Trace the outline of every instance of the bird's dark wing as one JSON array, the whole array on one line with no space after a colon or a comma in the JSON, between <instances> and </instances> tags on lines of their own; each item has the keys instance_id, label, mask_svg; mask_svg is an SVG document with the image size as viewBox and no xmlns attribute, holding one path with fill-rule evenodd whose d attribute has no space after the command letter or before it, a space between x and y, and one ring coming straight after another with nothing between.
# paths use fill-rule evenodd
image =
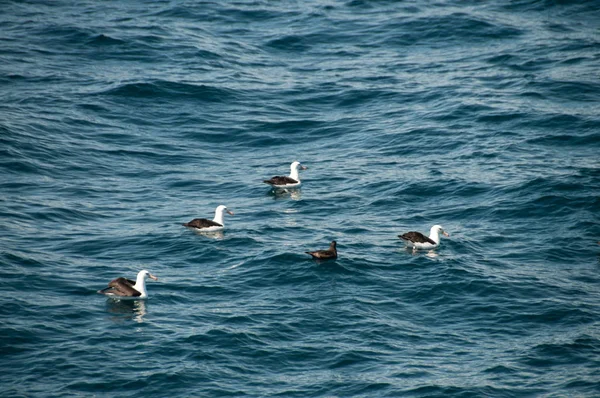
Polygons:
<instances>
[{"instance_id":1,"label":"bird's dark wing","mask_svg":"<svg viewBox=\"0 0 600 398\"><path fill-rule=\"evenodd\" d=\"M109 283L109 288L112 288L109 293L120 296L132 297L136 297L142 294L134 288L134 283L130 283L134 281L132 281L122 277L118 277L120 278L115 279Z\"/></svg>"},{"instance_id":2,"label":"bird's dark wing","mask_svg":"<svg viewBox=\"0 0 600 398\"><path fill-rule=\"evenodd\" d=\"M272 185L282 185L295 184L299 182L287 176L276 176L268 180L264 180L264 184L265 183Z\"/></svg>"},{"instance_id":3,"label":"bird's dark wing","mask_svg":"<svg viewBox=\"0 0 600 398\"><path fill-rule=\"evenodd\" d=\"M182 225L187 227L202 228L206 228L216 226L220 227L224 226L214 221L206 219L197 218L187 223L182 224Z\"/></svg>"},{"instance_id":4,"label":"bird's dark wing","mask_svg":"<svg viewBox=\"0 0 600 398\"><path fill-rule=\"evenodd\" d=\"M317 259L332 259L337 258L337 254L335 251L329 250L317 250L319 251L307 252L306 253Z\"/></svg>"},{"instance_id":5,"label":"bird's dark wing","mask_svg":"<svg viewBox=\"0 0 600 398\"><path fill-rule=\"evenodd\" d=\"M432 240L421 233L419 232L412 231L398 236L402 239L414 243L430 243L435 245L436 243Z\"/></svg>"}]
</instances>

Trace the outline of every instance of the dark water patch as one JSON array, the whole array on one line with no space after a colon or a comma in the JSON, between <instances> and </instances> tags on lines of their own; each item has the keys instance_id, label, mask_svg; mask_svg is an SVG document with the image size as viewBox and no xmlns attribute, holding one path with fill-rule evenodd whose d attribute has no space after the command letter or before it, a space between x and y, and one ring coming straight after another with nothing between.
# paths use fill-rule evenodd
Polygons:
<instances>
[{"instance_id":1,"label":"dark water patch","mask_svg":"<svg viewBox=\"0 0 600 398\"><path fill-rule=\"evenodd\" d=\"M504 4L500 7L510 11L514 10L519 12L534 11L538 11L546 13L551 11L557 13L562 17L571 15L575 16L582 13L587 15L594 16L599 12L592 4L584 3L572 0L562 0L558 1L550 0L537 1L533 0L521 0L523 1L512 2L509 4Z\"/></svg>"},{"instance_id":2,"label":"dark water patch","mask_svg":"<svg viewBox=\"0 0 600 398\"><path fill-rule=\"evenodd\" d=\"M494 112L494 108L481 104L458 104L450 110L452 111L445 110L447 111L443 114L438 116L433 117L434 120L438 120L444 122L448 121L472 118L482 114L486 114ZM481 120L481 116L479 116L479 120Z\"/></svg>"},{"instance_id":3,"label":"dark water patch","mask_svg":"<svg viewBox=\"0 0 600 398\"><path fill-rule=\"evenodd\" d=\"M27 76L15 73L11 74L9 74L2 78L3 81L17 81L26 80L27 78Z\"/></svg>"},{"instance_id":4,"label":"dark water patch","mask_svg":"<svg viewBox=\"0 0 600 398\"><path fill-rule=\"evenodd\" d=\"M485 61L492 64L497 65L508 65L513 64L517 61L515 60L520 60L520 57L512 54L505 53L497 55L494 55L486 59Z\"/></svg>"},{"instance_id":5,"label":"dark water patch","mask_svg":"<svg viewBox=\"0 0 600 398\"><path fill-rule=\"evenodd\" d=\"M513 374L519 371L516 369L512 367L504 365L496 365L484 370L484 372L494 374L502 375L509 374Z\"/></svg>"},{"instance_id":6,"label":"dark water patch","mask_svg":"<svg viewBox=\"0 0 600 398\"><path fill-rule=\"evenodd\" d=\"M67 49L71 49L75 46L83 44L97 37L91 29L65 24L66 25L53 24L51 23L31 32L37 35L38 40L42 38L45 40L51 39L54 46L54 51L60 48Z\"/></svg>"},{"instance_id":7,"label":"dark water patch","mask_svg":"<svg viewBox=\"0 0 600 398\"><path fill-rule=\"evenodd\" d=\"M292 137L296 137L310 135L320 135L318 134L326 125L326 123L318 120L310 119L289 119L282 121L255 122L251 125L252 130L263 137L261 141L254 143L257 145L261 143L266 146L278 144L277 140L273 140L273 136L281 135L283 137L287 137L280 143L290 143L294 141Z\"/></svg>"},{"instance_id":8,"label":"dark water patch","mask_svg":"<svg viewBox=\"0 0 600 398\"><path fill-rule=\"evenodd\" d=\"M432 385L419 387L403 391L404 394L409 397L421 397L425 396L429 397L440 396L471 397L490 395L501 395L507 393L507 389L499 389L487 386L488 387L470 387L446 386L435 384Z\"/></svg>"},{"instance_id":9,"label":"dark water patch","mask_svg":"<svg viewBox=\"0 0 600 398\"><path fill-rule=\"evenodd\" d=\"M31 344L35 342L38 338L38 334L23 328L14 328L5 326L0 329L0 336L2 336L0 346L4 354L8 356L18 355L19 354L31 352Z\"/></svg>"},{"instance_id":10,"label":"dark water patch","mask_svg":"<svg viewBox=\"0 0 600 398\"><path fill-rule=\"evenodd\" d=\"M537 323L541 325L550 325L555 324L557 325L573 323L582 324L588 324L594 322L592 314L586 311L570 308L556 308L540 313L526 314L527 319L527 323Z\"/></svg>"},{"instance_id":11,"label":"dark water patch","mask_svg":"<svg viewBox=\"0 0 600 398\"><path fill-rule=\"evenodd\" d=\"M470 198L488 194L493 187L484 184L470 183L466 181L451 179L442 179L450 184L440 183L432 183L427 180L419 182L415 182L408 185L403 185L398 192L403 200L411 202L418 202L421 196L425 195L443 200L446 197L453 197L457 196Z\"/></svg>"},{"instance_id":12,"label":"dark water patch","mask_svg":"<svg viewBox=\"0 0 600 398\"><path fill-rule=\"evenodd\" d=\"M18 252L14 252L2 251L0 254L0 258L2 262L5 266L13 265L14 266L23 267L27 269L41 269L44 267L44 263L34 258L23 253ZM19 273L9 272L2 272L3 278L11 279L12 278L18 278Z\"/></svg>"},{"instance_id":13,"label":"dark water patch","mask_svg":"<svg viewBox=\"0 0 600 398\"><path fill-rule=\"evenodd\" d=\"M201 50L196 50L194 53L194 57L205 60L220 60L222 59L222 55L216 52L207 50L205 49L199 49Z\"/></svg>"},{"instance_id":14,"label":"dark water patch","mask_svg":"<svg viewBox=\"0 0 600 398\"><path fill-rule=\"evenodd\" d=\"M538 145L553 147L587 147L591 145L596 145L600 143L600 134L588 134L581 132L570 135L565 135L565 134L542 137L530 138L527 143Z\"/></svg>"},{"instance_id":15,"label":"dark water patch","mask_svg":"<svg viewBox=\"0 0 600 398\"><path fill-rule=\"evenodd\" d=\"M545 80L541 81L536 81L528 82L525 87L528 90L539 92L546 97L555 100L563 100L585 102L595 102L600 92L600 84L584 81L571 81L549 80Z\"/></svg>"},{"instance_id":16,"label":"dark water patch","mask_svg":"<svg viewBox=\"0 0 600 398\"><path fill-rule=\"evenodd\" d=\"M560 61L560 63L569 66L576 65L590 61L593 61L593 59L586 57L576 56L578 57L573 57Z\"/></svg>"},{"instance_id":17,"label":"dark water patch","mask_svg":"<svg viewBox=\"0 0 600 398\"><path fill-rule=\"evenodd\" d=\"M449 131L436 129L437 128L416 128L410 130L403 134L403 140L418 141L420 146L427 148L429 155L436 153L453 151L458 149L467 143L460 140L449 140L448 137L453 135L454 133Z\"/></svg>"},{"instance_id":18,"label":"dark water patch","mask_svg":"<svg viewBox=\"0 0 600 398\"><path fill-rule=\"evenodd\" d=\"M99 114L104 114L109 113L109 108L97 103L81 103L77 106L84 110L88 111L92 111Z\"/></svg>"},{"instance_id":19,"label":"dark water patch","mask_svg":"<svg viewBox=\"0 0 600 398\"><path fill-rule=\"evenodd\" d=\"M121 45L125 43L123 40L118 39L108 36L109 35L100 34L88 40L87 44L95 46L110 46Z\"/></svg>"},{"instance_id":20,"label":"dark water patch","mask_svg":"<svg viewBox=\"0 0 600 398\"><path fill-rule=\"evenodd\" d=\"M498 124L508 122L515 120L519 120L523 119L527 117L527 115L523 113L513 112L508 113L500 112L501 113L490 114L482 116L477 117L477 122Z\"/></svg>"},{"instance_id":21,"label":"dark water patch","mask_svg":"<svg viewBox=\"0 0 600 398\"><path fill-rule=\"evenodd\" d=\"M311 42L310 37L306 36L292 35L274 39L266 43L266 46L274 49L279 50L291 52L304 52L311 48L312 43Z\"/></svg>"},{"instance_id":22,"label":"dark water patch","mask_svg":"<svg viewBox=\"0 0 600 398\"><path fill-rule=\"evenodd\" d=\"M224 19L231 21L249 20L262 23L267 23L274 20L279 19L286 22L297 19L301 14L295 11L285 11L280 9L267 7L263 8L254 6L247 8L237 7L232 7L224 9L220 14Z\"/></svg>"},{"instance_id":23,"label":"dark water patch","mask_svg":"<svg viewBox=\"0 0 600 398\"><path fill-rule=\"evenodd\" d=\"M338 98L337 106L342 108L359 106L368 104L372 102L385 101L393 101L396 96L396 92L370 89L368 90L345 90Z\"/></svg>"},{"instance_id":24,"label":"dark water patch","mask_svg":"<svg viewBox=\"0 0 600 398\"><path fill-rule=\"evenodd\" d=\"M159 17L164 17L178 19L191 19L195 21L199 19L200 15L196 11L194 8L190 7L174 6L158 10L152 16Z\"/></svg>"},{"instance_id":25,"label":"dark water patch","mask_svg":"<svg viewBox=\"0 0 600 398\"><path fill-rule=\"evenodd\" d=\"M523 34L522 30L516 27L507 25L500 25L499 23L475 18L471 15L460 12L440 16L436 15L420 17L389 24L389 28L395 33L392 37L386 38L381 43L389 45L429 45L434 48L454 42L469 43L481 43L487 40L505 40L517 38Z\"/></svg>"},{"instance_id":26,"label":"dark water patch","mask_svg":"<svg viewBox=\"0 0 600 398\"><path fill-rule=\"evenodd\" d=\"M574 389L577 391L581 391L586 394L593 395L598 391L599 383L595 379L593 374L588 376L589 375L583 376L588 380L573 380L563 384L561 387L567 390Z\"/></svg>"},{"instance_id":27,"label":"dark water patch","mask_svg":"<svg viewBox=\"0 0 600 398\"><path fill-rule=\"evenodd\" d=\"M18 175L25 174L30 174L34 175L38 173L42 168L34 161L29 161L25 160L15 161L0 161L0 166L6 171L4 172L13 173Z\"/></svg>"},{"instance_id":28,"label":"dark water patch","mask_svg":"<svg viewBox=\"0 0 600 398\"><path fill-rule=\"evenodd\" d=\"M199 85L166 81L156 81L149 83L128 83L98 94L120 98L161 99L176 101L183 99L188 101L211 102L224 102L230 100L240 94L228 89L205 85Z\"/></svg>"},{"instance_id":29,"label":"dark water patch","mask_svg":"<svg viewBox=\"0 0 600 398\"><path fill-rule=\"evenodd\" d=\"M563 366L569 364L573 365L587 362L590 355L598 351L598 341L595 339L584 338L582 339L576 339L572 342L554 343L542 343L534 346L531 351L522 360L529 364L534 364L542 368L547 368L555 366Z\"/></svg>"}]
</instances>

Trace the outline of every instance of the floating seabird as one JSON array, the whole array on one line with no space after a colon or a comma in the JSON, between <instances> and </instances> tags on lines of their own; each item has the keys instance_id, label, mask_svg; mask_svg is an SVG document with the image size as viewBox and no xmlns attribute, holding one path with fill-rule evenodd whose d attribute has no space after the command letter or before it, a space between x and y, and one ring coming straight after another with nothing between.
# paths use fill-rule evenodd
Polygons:
<instances>
[{"instance_id":1,"label":"floating seabird","mask_svg":"<svg viewBox=\"0 0 600 398\"><path fill-rule=\"evenodd\" d=\"M408 246L414 249L431 249L437 247L440 243L440 238L439 234L440 232L448 238L449 234L443 230L442 226L438 225L431 226L429 238L419 232L412 231L398 236L406 242Z\"/></svg>"},{"instance_id":2,"label":"floating seabird","mask_svg":"<svg viewBox=\"0 0 600 398\"><path fill-rule=\"evenodd\" d=\"M298 161L294 161L290 167L290 176L275 176L268 180L264 180L264 182L270 185L274 188L296 188L300 186L301 182L299 178L299 170L305 170L308 168L306 166L302 165Z\"/></svg>"},{"instance_id":3,"label":"floating seabird","mask_svg":"<svg viewBox=\"0 0 600 398\"><path fill-rule=\"evenodd\" d=\"M194 228L200 231L205 232L210 232L222 230L224 227L223 217L225 212L231 215L235 215L232 211L228 210L226 206L220 204L215 211L215 216L213 220L210 220L202 218L196 218L187 223L183 223L182 225L188 227Z\"/></svg>"},{"instance_id":4,"label":"floating seabird","mask_svg":"<svg viewBox=\"0 0 600 398\"><path fill-rule=\"evenodd\" d=\"M336 259L337 257L336 241L332 241L330 244L329 249L323 250L319 250L310 252L306 252L306 253L311 255L314 259L326 260L327 259Z\"/></svg>"},{"instance_id":5,"label":"floating seabird","mask_svg":"<svg viewBox=\"0 0 600 398\"><path fill-rule=\"evenodd\" d=\"M109 283L107 288L98 291L98 293L103 294L109 297L117 299L144 299L148 297L145 281L145 278L148 277L154 280L158 280L158 278L146 270L141 270L137 275L136 281L131 280L123 277L116 278Z\"/></svg>"}]
</instances>

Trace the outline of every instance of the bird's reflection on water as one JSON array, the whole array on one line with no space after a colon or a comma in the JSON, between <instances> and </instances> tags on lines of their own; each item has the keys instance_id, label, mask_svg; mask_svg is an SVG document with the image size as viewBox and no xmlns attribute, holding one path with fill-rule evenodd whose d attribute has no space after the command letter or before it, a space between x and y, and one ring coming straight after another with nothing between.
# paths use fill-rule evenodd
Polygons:
<instances>
[{"instance_id":1,"label":"bird's reflection on water","mask_svg":"<svg viewBox=\"0 0 600 398\"><path fill-rule=\"evenodd\" d=\"M406 247L406 248L400 250L410 254L414 256L419 255L423 255L423 254L427 257L431 258L435 258L439 257L439 254L434 250L430 250L426 251L415 249L410 247Z\"/></svg>"},{"instance_id":2,"label":"bird's reflection on water","mask_svg":"<svg viewBox=\"0 0 600 398\"><path fill-rule=\"evenodd\" d=\"M196 230L198 231L194 231L199 235L201 235L211 239L220 240L224 239L224 235L223 231L216 231L208 232L204 232L200 230Z\"/></svg>"},{"instance_id":3,"label":"bird's reflection on water","mask_svg":"<svg viewBox=\"0 0 600 398\"><path fill-rule=\"evenodd\" d=\"M425 255L428 257L432 258L436 258L440 255L435 251L433 250L429 250Z\"/></svg>"},{"instance_id":4,"label":"bird's reflection on water","mask_svg":"<svg viewBox=\"0 0 600 398\"><path fill-rule=\"evenodd\" d=\"M279 199L283 199L290 198L293 200L300 200L302 195L301 193L301 189L297 188L299 189L273 189L269 191L269 193L275 200Z\"/></svg>"},{"instance_id":5,"label":"bird's reflection on water","mask_svg":"<svg viewBox=\"0 0 600 398\"><path fill-rule=\"evenodd\" d=\"M147 305L146 300L119 300L109 299L106 303L107 311L113 315L109 318L115 322L122 322L126 320L132 320L139 323L144 322L144 317L147 312Z\"/></svg>"}]
</instances>

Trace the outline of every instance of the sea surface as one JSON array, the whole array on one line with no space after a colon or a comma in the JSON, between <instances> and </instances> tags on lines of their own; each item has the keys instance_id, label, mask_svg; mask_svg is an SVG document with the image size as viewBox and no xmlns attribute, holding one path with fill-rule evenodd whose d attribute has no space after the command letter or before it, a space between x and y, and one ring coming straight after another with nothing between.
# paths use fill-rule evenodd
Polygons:
<instances>
[{"instance_id":1,"label":"sea surface","mask_svg":"<svg viewBox=\"0 0 600 398\"><path fill-rule=\"evenodd\" d=\"M461 1L309 0L299 1L3 1L0 10L0 397L600 397L600 4L595 1L539 0ZM148 281L148 300L114 301L96 293L117 276L132 278L144 268L160 278ZM414 230L427 233L433 224L441 224L449 234L435 251L408 251L397 235ZM197 217L211 218L221 203L233 211L221 233L201 234L180 225ZM306 165L299 190L273 192L262 180L287 173L294 159ZM328 247L330 240L338 241L338 260L316 263L304 252Z\"/></svg>"}]
</instances>

